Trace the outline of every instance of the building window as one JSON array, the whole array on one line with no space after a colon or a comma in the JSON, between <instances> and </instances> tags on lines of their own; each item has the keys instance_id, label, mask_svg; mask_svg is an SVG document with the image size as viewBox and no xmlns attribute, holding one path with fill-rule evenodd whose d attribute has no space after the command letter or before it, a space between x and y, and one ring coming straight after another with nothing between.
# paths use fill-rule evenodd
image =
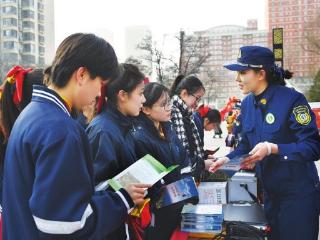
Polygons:
<instances>
[{"instance_id":1,"label":"building window","mask_svg":"<svg viewBox=\"0 0 320 240\"><path fill-rule=\"evenodd\" d=\"M38 10L44 10L44 4L40 2L38 2Z\"/></svg>"},{"instance_id":2,"label":"building window","mask_svg":"<svg viewBox=\"0 0 320 240\"><path fill-rule=\"evenodd\" d=\"M44 25L40 24L38 26L38 31L40 32L44 32Z\"/></svg>"},{"instance_id":3,"label":"building window","mask_svg":"<svg viewBox=\"0 0 320 240\"><path fill-rule=\"evenodd\" d=\"M29 65L35 64L35 56L31 55L22 55L22 60L24 64Z\"/></svg>"},{"instance_id":4,"label":"building window","mask_svg":"<svg viewBox=\"0 0 320 240\"><path fill-rule=\"evenodd\" d=\"M22 0L22 6L25 7L34 7L34 0Z\"/></svg>"},{"instance_id":5,"label":"building window","mask_svg":"<svg viewBox=\"0 0 320 240\"><path fill-rule=\"evenodd\" d=\"M2 13L5 14L17 14L17 8L12 6L7 6L2 8Z\"/></svg>"},{"instance_id":6,"label":"building window","mask_svg":"<svg viewBox=\"0 0 320 240\"><path fill-rule=\"evenodd\" d=\"M3 36L5 37L9 37L7 38L11 37L16 38L18 34L16 30L8 29L10 30L4 30L3 32Z\"/></svg>"},{"instance_id":7,"label":"building window","mask_svg":"<svg viewBox=\"0 0 320 240\"><path fill-rule=\"evenodd\" d=\"M43 22L44 20L44 15L39 13L38 14L38 20Z\"/></svg>"},{"instance_id":8,"label":"building window","mask_svg":"<svg viewBox=\"0 0 320 240\"><path fill-rule=\"evenodd\" d=\"M41 46L39 46L39 53L43 55L45 52L45 48Z\"/></svg>"},{"instance_id":9,"label":"building window","mask_svg":"<svg viewBox=\"0 0 320 240\"><path fill-rule=\"evenodd\" d=\"M44 43L45 42L45 38L44 37L39 35L39 39L38 39L40 43Z\"/></svg>"},{"instance_id":10,"label":"building window","mask_svg":"<svg viewBox=\"0 0 320 240\"><path fill-rule=\"evenodd\" d=\"M17 63L18 61L18 54L16 53L4 53L3 56L3 60L4 62L13 63Z\"/></svg>"},{"instance_id":11,"label":"building window","mask_svg":"<svg viewBox=\"0 0 320 240\"><path fill-rule=\"evenodd\" d=\"M24 44L23 47L23 52L26 53L35 53L35 45L33 44Z\"/></svg>"},{"instance_id":12,"label":"building window","mask_svg":"<svg viewBox=\"0 0 320 240\"><path fill-rule=\"evenodd\" d=\"M17 26L17 19L13 18L6 18L1 22L3 22L3 26Z\"/></svg>"},{"instance_id":13,"label":"building window","mask_svg":"<svg viewBox=\"0 0 320 240\"><path fill-rule=\"evenodd\" d=\"M23 39L23 41L34 41L35 39L35 35L36 34L32 33L26 32L28 33L23 33L22 37Z\"/></svg>"},{"instance_id":14,"label":"building window","mask_svg":"<svg viewBox=\"0 0 320 240\"><path fill-rule=\"evenodd\" d=\"M3 3L16 3L18 1L16 0L2 0Z\"/></svg>"},{"instance_id":15,"label":"building window","mask_svg":"<svg viewBox=\"0 0 320 240\"><path fill-rule=\"evenodd\" d=\"M3 43L3 48L9 50L15 50L19 49L17 47L17 43L13 41L7 41Z\"/></svg>"},{"instance_id":16,"label":"building window","mask_svg":"<svg viewBox=\"0 0 320 240\"><path fill-rule=\"evenodd\" d=\"M30 10L23 10L22 13L22 18L30 18L34 19L34 11Z\"/></svg>"},{"instance_id":17,"label":"building window","mask_svg":"<svg viewBox=\"0 0 320 240\"><path fill-rule=\"evenodd\" d=\"M41 66L45 65L45 59L43 57L39 57L39 65Z\"/></svg>"},{"instance_id":18,"label":"building window","mask_svg":"<svg viewBox=\"0 0 320 240\"><path fill-rule=\"evenodd\" d=\"M23 21L22 25L23 29L34 29L35 27L35 26L34 22L30 21Z\"/></svg>"}]
</instances>

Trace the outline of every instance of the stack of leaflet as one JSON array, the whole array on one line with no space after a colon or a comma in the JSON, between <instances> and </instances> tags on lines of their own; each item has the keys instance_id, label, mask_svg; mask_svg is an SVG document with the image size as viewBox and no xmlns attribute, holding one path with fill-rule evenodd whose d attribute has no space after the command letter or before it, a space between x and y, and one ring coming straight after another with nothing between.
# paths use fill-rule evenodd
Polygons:
<instances>
[{"instance_id":1,"label":"stack of leaflet","mask_svg":"<svg viewBox=\"0 0 320 240\"><path fill-rule=\"evenodd\" d=\"M230 177L231 177L237 172L241 169L241 165L240 167L242 161L252 155L248 154L245 154L243 155L237 156L231 159L224 164L220 169L221 170Z\"/></svg>"},{"instance_id":2,"label":"stack of leaflet","mask_svg":"<svg viewBox=\"0 0 320 240\"><path fill-rule=\"evenodd\" d=\"M182 211L182 216L181 229L183 232L198 233L219 233L222 231L223 215L223 210L222 205L206 204L199 204L197 205L185 205Z\"/></svg>"}]
</instances>

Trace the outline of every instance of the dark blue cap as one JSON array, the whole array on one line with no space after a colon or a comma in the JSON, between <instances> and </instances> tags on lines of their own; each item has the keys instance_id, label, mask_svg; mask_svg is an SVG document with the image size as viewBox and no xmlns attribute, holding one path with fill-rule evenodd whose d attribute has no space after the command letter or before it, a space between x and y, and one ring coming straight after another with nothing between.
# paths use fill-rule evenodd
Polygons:
<instances>
[{"instance_id":1,"label":"dark blue cap","mask_svg":"<svg viewBox=\"0 0 320 240\"><path fill-rule=\"evenodd\" d=\"M237 63L226 65L224 67L232 71L243 71L254 68L262 68L269 69L275 66L275 58L274 54L269 48L258 46L245 46L240 48Z\"/></svg>"}]
</instances>

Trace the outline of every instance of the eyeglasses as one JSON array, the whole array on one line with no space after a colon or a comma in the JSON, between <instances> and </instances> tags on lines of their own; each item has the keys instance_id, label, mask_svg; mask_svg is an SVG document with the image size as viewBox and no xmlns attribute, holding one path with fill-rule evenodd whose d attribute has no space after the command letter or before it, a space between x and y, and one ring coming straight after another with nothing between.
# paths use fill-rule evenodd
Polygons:
<instances>
[{"instance_id":1,"label":"eyeglasses","mask_svg":"<svg viewBox=\"0 0 320 240\"><path fill-rule=\"evenodd\" d=\"M161 108L163 108L165 110L171 110L173 104L172 101L167 101L163 102L159 105L153 105Z\"/></svg>"},{"instance_id":2,"label":"eyeglasses","mask_svg":"<svg viewBox=\"0 0 320 240\"><path fill-rule=\"evenodd\" d=\"M196 95L192 94L190 95L193 96L196 100L196 102L199 102L200 101L202 97L194 96Z\"/></svg>"}]
</instances>

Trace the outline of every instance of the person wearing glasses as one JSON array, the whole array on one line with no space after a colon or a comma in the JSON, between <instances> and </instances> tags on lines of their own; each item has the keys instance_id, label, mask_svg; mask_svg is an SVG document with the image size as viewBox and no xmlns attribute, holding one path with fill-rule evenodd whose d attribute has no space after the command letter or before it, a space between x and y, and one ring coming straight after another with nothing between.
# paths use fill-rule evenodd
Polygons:
<instances>
[{"instance_id":1,"label":"person wearing glasses","mask_svg":"<svg viewBox=\"0 0 320 240\"><path fill-rule=\"evenodd\" d=\"M143 107L134 130L132 132L135 144L137 158L142 157L147 154L151 155L164 165L165 167L169 167L173 165L180 165L175 170L163 178L163 181L158 183L148 192L151 199L151 210L153 214L153 219L150 226L145 231L145 239L160 240L169 239L175 229L180 225L181 219L181 211L184 203L159 209L156 209L155 204L156 198L153 198L158 195L159 190L162 185L166 185L179 180L185 175L190 175L189 159L186 152L176 134L171 122L171 113L172 103L169 94L169 90L164 86L158 83L153 82L146 85L144 92L146 100L143 104Z\"/></svg>"},{"instance_id":2,"label":"person wearing glasses","mask_svg":"<svg viewBox=\"0 0 320 240\"><path fill-rule=\"evenodd\" d=\"M185 76L179 75L175 80L171 88L170 93L173 105L172 107L171 120L177 135L185 149L190 159L190 163L193 170L193 174L197 181L201 180L204 169L208 170L212 163L212 160L205 160L205 153L203 147L202 140L194 118L193 114L205 92L205 89L202 82L194 75Z\"/></svg>"}]
</instances>

